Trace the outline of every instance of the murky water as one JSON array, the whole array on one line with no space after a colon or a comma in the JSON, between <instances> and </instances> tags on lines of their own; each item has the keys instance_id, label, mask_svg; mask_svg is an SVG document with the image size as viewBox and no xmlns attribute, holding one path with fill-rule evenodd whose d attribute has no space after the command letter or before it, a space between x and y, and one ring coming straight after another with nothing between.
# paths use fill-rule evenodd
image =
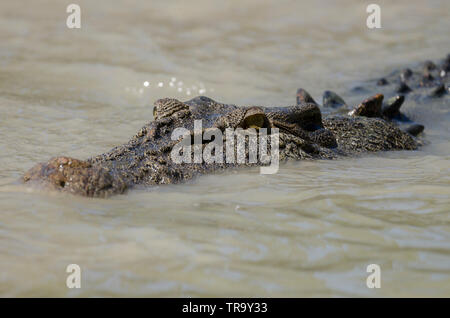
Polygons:
<instances>
[{"instance_id":1,"label":"murky water","mask_svg":"<svg viewBox=\"0 0 450 318\"><path fill-rule=\"evenodd\" d=\"M202 177L187 184L134 191L105 200L35 192L15 182L23 172L36 163L62 153L79 159L98 154L126 141L147 121L152 120L152 103L163 96L184 99L201 94L230 104L293 105L296 88L305 87L318 100L325 89L335 90L354 103L348 89L362 81L383 75L395 68L425 60L441 58L450 52L450 1L379 1L382 11L382 30L370 30L365 27L367 2L361 1L160 1L77 1L82 10L82 29L70 30L65 27L67 2L55 1L1 1L0 10L0 296L434 296L450 296L450 104L446 98L419 108L407 100L405 111L426 126L428 145L417 151L374 154L359 158L334 161L292 162L282 166L277 175L260 175L257 168ZM67 289L65 267L74 262L82 268L82 289ZM375 290L366 288L366 266L373 263L381 265L382 288Z\"/></svg>"}]
</instances>

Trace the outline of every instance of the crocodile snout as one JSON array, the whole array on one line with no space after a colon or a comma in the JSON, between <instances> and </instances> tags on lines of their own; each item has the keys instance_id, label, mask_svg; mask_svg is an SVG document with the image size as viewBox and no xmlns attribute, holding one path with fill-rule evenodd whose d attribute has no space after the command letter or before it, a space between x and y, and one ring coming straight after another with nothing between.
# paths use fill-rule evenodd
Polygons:
<instances>
[{"instance_id":1,"label":"crocodile snout","mask_svg":"<svg viewBox=\"0 0 450 318\"><path fill-rule=\"evenodd\" d=\"M93 197L106 197L112 194L124 193L127 187L125 182L119 178L114 178L106 168L94 166L89 162L63 156L50 159L48 162L37 164L23 175L23 181L27 183L33 183L38 184L50 190L55 190Z\"/></svg>"}]
</instances>

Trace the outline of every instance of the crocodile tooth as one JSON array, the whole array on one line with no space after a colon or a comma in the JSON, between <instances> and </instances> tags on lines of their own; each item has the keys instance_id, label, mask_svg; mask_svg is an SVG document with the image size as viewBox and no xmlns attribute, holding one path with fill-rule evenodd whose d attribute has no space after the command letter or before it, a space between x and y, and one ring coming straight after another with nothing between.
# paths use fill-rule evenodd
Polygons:
<instances>
[{"instance_id":1,"label":"crocodile tooth","mask_svg":"<svg viewBox=\"0 0 450 318\"><path fill-rule=\"evenodd\" d=\"M436 69L437 68L435 64L431 61L428 61L424 62L424 71L431 71Z\"/></svg>"},{"instance_id":2,"label":"crocodile tooth","mask_svg":"<svg viewBox=\"0 0 450 318\"><path fill-rule=\"evenodd\" d=\"M300 87L297 91L297 96L296 94L297 100L296 98L297 105L299 105L307 103L312 103L317 105L316 101L315 101L307 91L301 88Z\"/></svg>"},{"instance_id":3,"label":"crocodile tooth","mask_svg":"<svg viewBox=\"0 0 450 318\"><path fill-rule=\"evenodd\" d=\"M381 117L381 110L382 102L384 97L382 94L378 94L368 98L359 104L355 109L350 112L349 111L349 115L355 116L376 117Z\"/></svg>"},{"instance_id":4,"label":"crocodile tooth","mask_svg":"<svg viewBox=\"0 0 450 318\"><path fill-rule=\"evenodd\" d=\"M403 103L405 99L403 95L398 95L388 99L383 105L382 108L382 114L388 118L392 118L400 114L399 110Z\"/></svg>"},{"instance_id":5,"label":"crocodile tooth","mask_svg":"<svg viewBox=\"0 0 450 318\"><path fill-rule=\"evenodd\" d=\"M424 126L420 124L413 124L409 126L405 129L405 131L414 136L416 136L422 132L423 132L424 128Z\"/></svg>"},{"instance_id":6,"label":"crocodile tooth","mask_svg":"<svg viewBox=\"0 0 450 318\"><path fill-rule=\"evenodd\" d=\"M413 71L412 73L411 69L407 68L408 69L405 69L401 72L400 77L402 82L404 82L408 79L413 75Z\"/></svg>"},{"instance_id":7,"label":"crocodile tooth","mask_svg":"<svg viewBox=\"0 0 450 318\"><path fill-rule=\"evenodd\" d=\"M424 82L429 82L434 80L434 78L431 73L430 71L426 70L425 70L423 74L423 78L422 78Z\"/></svg>"},{"instance_id":8,"label":"crocodile tooth","mask_svg":"<svg viewBox=\"0 0 450 318\"><path fill-rule=\"evenodd\" d=\"M413 90L403 81L402 81L397 89L397 92L400 93L407 93Z\"/></svg>"},{"instance_id":9,"label":"crocodile tooth","mask_svg":"<svg viewBox=\"0 0 450 318\"><path fill-rule=\"evenodd\" d=\"M389 84L389 83L385 78L381 78L377 81L377 85L379 86L383 86Z\"/></svg>"},{"instance_id":10,"label":"crocodile tooth","mask_svg":"<svg viewBox=\"0 0 450 318\"><path fill-rule=\"evenodd\" d=\"M447 92L446 88L444 84L440 84L440 85L432 90L430 94L431 97L440 97L447 93Z\"/></svg>"},{"instance_id":11,"label":"crocodile tooth","mask_svg":"<svg viewBox=\"0 0 450 318\"><path fill-rule=\"evenodd\" d=\"M323 95L323 105L324 107L339 108L346 105L345 101L339 96L335 93L331 91L325 91Z\"/></svg>"}]
</instances>

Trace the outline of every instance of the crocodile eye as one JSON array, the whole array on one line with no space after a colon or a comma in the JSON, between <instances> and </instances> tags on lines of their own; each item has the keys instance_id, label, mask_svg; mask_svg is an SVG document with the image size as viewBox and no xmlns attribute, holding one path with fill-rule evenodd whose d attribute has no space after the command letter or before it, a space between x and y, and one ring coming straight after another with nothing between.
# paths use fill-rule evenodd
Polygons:
<instances>
[{"instance_id":1,"label":"crocodile eye","mask_svg":"<svg viewBox=\"0 0 450 318\"><path fill-rule=\"evenodd\" d=\"M155 120L163 118L168 117L182 110L188 110L189 106L187 104L183 103L176 99L168 98L163 98L165 99L160 99L155 102L153 110L153 115Z\"/></svg>"},{"instance_id":2,"label":"crocodile eye","mask_svg":"<svg viewBox=\"0 0 450 318\"><path fill-rule=\"evenodd\" d=\"M253 107L249 109L248 109L246 113L245 114L244 119L242 123L242 128L244 129L253 128L257 129L262 128L269 128L270 124L268 119L266 115L262 109L258 107Z\"/></svg>"}]
</instances>

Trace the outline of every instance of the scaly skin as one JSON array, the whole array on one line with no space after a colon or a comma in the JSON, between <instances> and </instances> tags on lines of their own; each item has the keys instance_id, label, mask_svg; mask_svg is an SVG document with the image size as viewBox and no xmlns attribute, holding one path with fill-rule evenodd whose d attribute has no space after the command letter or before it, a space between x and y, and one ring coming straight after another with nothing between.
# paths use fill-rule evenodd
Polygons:
<instances>
[{"instance_id":1,"label":"scaly skin","mask_svg":"<svg viewBox=\"0 0 450 318\"><path fill-rule=\"evenodd\" d=\"M162 99L155 102L154 113L155 120L146 124L130 141L103 154L84 160L79 160L67 157L55 157L44 163L38 164L25 173L23 180L27 183L36 183L49 189L92 197L103 197L123 193L128 189L139 185L146 186L177 183L190 179L197 175L233 167L263 165L259 163L254 164L208 163L174 163L170 155L172 148L181 140L171 140L173 129L183 127L193 132L194 120L201 119L204 132L210 129L242 128L244 130L255 128L279 129L279 161L290 159L329 159L369 152L392 150L415 150L421 144L414 136L423 131L423 126L411 123L404 131L399 128L398 123L409 121L399 110L404 99L402 95L396 96L383 104L383 94L377 94L365 100L348 113L347 104L333 92L325 92L323 108L334 109L334 113L323 118L319 106L305 90L299 89L297 96L297 105L288 107L261 107L257 106L241 107L217 102L207 97L200 96L183 103L175 99ZM425 94L440 97L448 93L448 73L450 69L450 55L438 66L428 61L418 72L409 70L395 73L386 78L380 79L374 86L394 87L399 92L418 92L421 99ZM204 142L203 147L209 142Z\"/></svg>"}]
</instances>

